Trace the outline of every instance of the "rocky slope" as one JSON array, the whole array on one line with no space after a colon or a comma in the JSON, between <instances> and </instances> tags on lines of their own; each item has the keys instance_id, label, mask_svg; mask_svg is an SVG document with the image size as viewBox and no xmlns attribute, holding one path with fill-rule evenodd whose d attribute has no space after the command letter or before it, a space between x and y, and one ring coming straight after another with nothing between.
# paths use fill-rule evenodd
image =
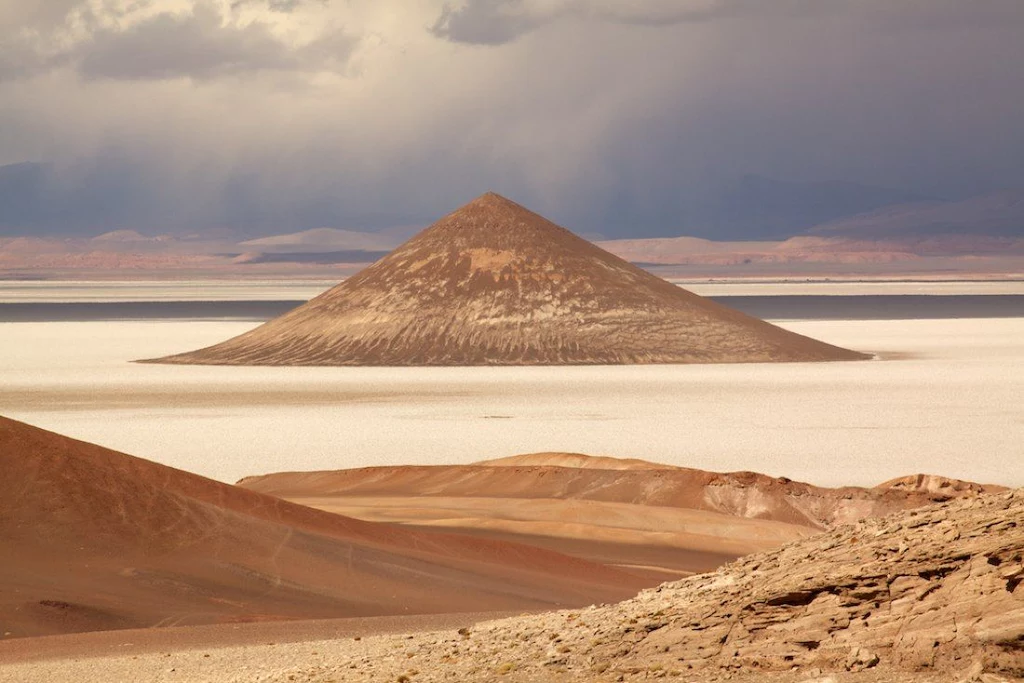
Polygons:
<instances>
[{"instance_id":1,"label":"rocky slope","mask_svg":"<svg viewBox=\"0 0 1024 683\"><path fill-rule=\"evenodd\" d=\"M863 359L867 356L800 336L689 293L620 259L503 197L488 193L431 226L370 267L300 307L249 332L209 348L163 358L156 362L195 364L260 365L509 365L827 361Z\"/></svg>"},{"instance_id":2,"label":"rocky slope","mask_svg":"<svg viewBox=\"0 0 1024 683\"><path fill-rule=\"evenodd\" d=\"M482 681L621 681L669 678L687 681L756 680L803 681L992 681L1024 676L1024 489L946 503L847 526L730 564L713 573L663 585L620 604L485 623L466 630L336 644L326 659L314 666L301 663L264 672L261 681L437 681L455 679ZM376 658L389 648L393 656Z\"/></svg>"}]
</instances>

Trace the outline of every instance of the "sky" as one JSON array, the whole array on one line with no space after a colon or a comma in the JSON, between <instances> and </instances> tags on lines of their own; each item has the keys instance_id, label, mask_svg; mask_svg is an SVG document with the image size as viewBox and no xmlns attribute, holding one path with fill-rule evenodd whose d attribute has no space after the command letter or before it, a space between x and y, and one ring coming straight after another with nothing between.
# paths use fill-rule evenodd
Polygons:
<instances>
[{"instance_id":1,"label":"sky","mask_svg":"<svg viewBox=\"0 0 1024 683\"><path fill-rule=\"evenodd\" d=\"M128 227L147 234L234 231L253 236L320 227L368 230L430 222L484 191L495 190L581 233L620 236L743 233L742 220L722 218L755 194L806 197L822 182L843 197L958 198L1024 184L1024 1L1013 0L321 0L0 0L0 234L81 235Z\"/></svg>"}]
</instances>

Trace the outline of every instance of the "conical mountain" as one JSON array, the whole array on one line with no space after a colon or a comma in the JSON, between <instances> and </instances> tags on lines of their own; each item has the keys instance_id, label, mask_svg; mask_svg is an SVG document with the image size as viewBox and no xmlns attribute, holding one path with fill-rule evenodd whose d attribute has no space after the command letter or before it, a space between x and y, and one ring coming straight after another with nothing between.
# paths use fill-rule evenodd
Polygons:
<instances>
[{"instance_id":1,"label":"conical mountain","mask_svg":"<svg viewBox=\"0 0 1024 683\"><path fill-rule=\"evenodd\" d=\"M192 364L271 365L513 365L687 363L855 360L866 356L800 336L692 294L609 253L519 205L490 192L446 216L358 274L294 310L247 333L205 349L164 358L157 362Z\"/></svg>"}]
</instances>

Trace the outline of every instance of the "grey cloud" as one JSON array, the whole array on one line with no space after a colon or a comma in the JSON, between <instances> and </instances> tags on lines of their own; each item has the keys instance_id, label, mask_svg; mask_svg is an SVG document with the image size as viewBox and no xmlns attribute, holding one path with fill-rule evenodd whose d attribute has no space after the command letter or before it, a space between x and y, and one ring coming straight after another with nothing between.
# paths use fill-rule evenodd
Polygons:
<instances>
[{"instance_id":1,"label":"grey cloud","mask_svg":"<svg viewBox=\"0 0 1024 683\"><path fill-rule=\"evenodd\" d=\"M435 35L453 42L484 45L497 45L509 42L538 27L543 21L522 11L521 3L516 0L476 0L456 9L446 4L430 31Z\"/></svg>"},{"instance_id":2,"label":"grey cloud","mask_svg":"<svg viewBox=\"0 0 1024 683\"><path fill-rule=\"evenodd\" d=\"M826 15L836 15L852 17L878 16L887 20L892 27L917 28L946 28L968 24L987 25L1023 22L1020 0L978 0L968 3L957 0L931 0L926 12L919 5L888 0L720 0L549 0L545 2L526 0L466 0L457 7L446 3L431 30L434 35L452 42L483 45L503 45L541 27L571 18L596 20L613 23L652 26L668 26L743 17L805 20Z\"/></svg>"},{"instance_id":3,"label":"grey cloud","mask_svg":"<svg viewBox=\"0 0 1024 683\"><path fill-rule=\"evenodd\" d=\"M30 77L64 62L59 50L55 49L49 44L54 42L55 34L68 20L72 13L78 12L87 23L93 15L84 4L84 0L40 0L33 2L14 2L0 3L0 83Z\"/></svg>"},{"instance_id":4,"label":"grey cloud","mask_svg":"<svg viewBox=\"0 0 1024 683\"><path fill-rule=\"evenodd\" d=\"M41 55L27 42L16 40L0 41L0 83L21 79L47 69L47 60Z\"/></svg>"},{"instance_id":5,"label":"grey cloud","mask_svg":"<svg viewBox=\"0 0 1024 683\"><path fill-rule=\"evenodd\" d=\"M507 44L499 49L457 50L423 32L437 20L443 1L365 0L297 8L294 15L269 12L265 0L231 14L226 0L208 18L185 15L135 15L85 41L57 73L0 86L0 164L29 160L54 162L48 171L26 165L0 171L0 223L17 208L17 229L92 234L120 227L148 232L188 232L226 226L256 234L329 226L361 229L427 222L484 190L497 190L576 230L618 236L689 234L750 237L784 231L841 212L917 196L948 198L1024 184L1024 88L1020 88L1024 5L1020 0L807 0L802 14L798 0L592 1L584 5L574 0L479 1L450 6L435 31L450 40ZM349 37L334 32L299 47L281 42L328 25L346 26L366 36L348 67ZM304 78L304 70L341 69L355 77ZM21 52L7 62L16 70L41 68ZM178 75L217 80L214 87L195 86ZM75 71L88 56L89 79Z\"/></svg>"},{"instance_id":6,"label":"grey cloud","mask_svg":"<svg viewBox=\"0 0 1024 683\"><path fill-rule=\"evenodd\" d=\"M234 10L247 6L261 6L275 12L290 13L302 7L310 5L316 5L327 6L330 0L233 0L230 7Z\"/></svg>"},{"instance_id":7,"label":"grey cloud","mask_svg":"<svg viewBox=\"0 0 1024 683\"><path fill-rule=\"evenodd\" d=\"M293 11L301 6L308 4L313 4L308 0L268 0L268 8L274 11L285 12L289 12ZM321 4L327 5L327 0L319 0L320 5Z\"/></svg>"},{"instance_id":8,"label":"grey cloud","mask_svg":"<svg viewBox=\"0 0 1024 683\"><path fill-rule=\"evenodd\" d=\"M189 15L162 13L121 31L105 30L95 33L89 42L79 48L80 71L85 77L95 79L150 80L185 77L201 79L262 70L314 70L344 64L355 42L342 34L331 34L308 45L294 48L276 38L264 24L255 22L240 26L224 22L220 14L208 6L200 5Z\"/></svg>"},{"instance_id":9,"label":"grey cloud","mask_svg":"<svg viewBox=\"0 0 1024 683\"><path fill-rule=\"evenodd\" d=\"M551 0L545 4L526 0L468 0L457 8L447 3L430 31L437 36L455 42L486 45L506 44L533 30L566 18L585 18L624 24L656 26L669 26L681 23L709 21L716 18L753 13L791 13L805 15L822 11L840 0L819 0L809 3L805 0L644 0Z\"/></svg>"},{"instance_id":10,"label":"grey cloud","mask_svg":"<svg viewBox=\"0 0 1024 683\"><path fill-rule=\"evenodd\" d=\"M85 0L25 0L0 3L0 34L8 34L13 31L24 29L29 29L33 31L47 31L64 23L69 14L74 10L83 9L85 5Z\"/></svg>"},{"instance_id":11,"label":"grey cloud","mask_svg":"<svg viewBox=\"0 0 1024 683\"><path fill-rule=\"evenodd\" d=\"M224 15L210 2L197 2L189 13L163 12L132 23L132 15L154 4L151 0L137 0L133 4L90 6L79 0L42 0L46 13L0 13L0 83L25 79L59 68L72 67L87 79L154 80L187 77L200 80L259 71L343 71L358 38L333 28L306 44L292 45L275 36L267 24L256 21L239 23ZM262 5L279 12L290 12L305 4L323 5L324 0L268 0L260 0ZM86 33L75 42L60 32L73 18Z\"/></svg>"}]
</instances>

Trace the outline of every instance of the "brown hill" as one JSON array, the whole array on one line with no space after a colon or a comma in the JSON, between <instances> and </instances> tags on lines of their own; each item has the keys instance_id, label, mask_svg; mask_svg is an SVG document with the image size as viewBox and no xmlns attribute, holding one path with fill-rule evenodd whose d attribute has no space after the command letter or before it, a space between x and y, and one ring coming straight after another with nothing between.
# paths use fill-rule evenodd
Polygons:
<instances>
[{"instance_id":1,"label":"brown hill","mask_svg":"<svg viewBox=\"0 0 1024 683\"><path fill-rule=\"evenodd\" d=\"M808 361L855 360L867 356L800 336L689 293L620 259L501 196L486 194L432 225L381 260L304 305L245 334L205 349L157 360L169 363L246 365L516 365Z\"/></svg>"},{"instance_id":2,"label":"brown hill","mask_svg":"<svg viewBox=\"0 0 1024 683\"><path fill-rule=\"evenodd\" d=\"M748 472L720 474L641 461L548 453L513 457L466 466L379 467L337 471L282 473L244 479L238 485L302 504L366 520L396 522L418 528L434 528L531 544L662 578L709 570L742 555L765 550L831 526L964 495L968 496L1001 488L965 484L935 488L891 484L888 488L869 489L853 487L829 489Z\"/></svg>"},{"instance_id":3,"label":"brown hill","mask_svg":"<svg viewBox=\"0 0 1024 683\"><path fill-rule=\"evenodd\" d=\"M365 522L307 508L0 418L0 553L0 629L7 637L121 628L255 620L526 609L626 597L643 584L636 577L603 566L532 547Z\"/></svg>"},{"instance_id":4,"label":"brown hill","mask_svg":"<svg viewBox=\"0 0 1024 683\"><path fill-rule=\"evenodd\" d=\"M202 646L166 654L116 654L102 659L69 657L62 661L0 666L0 676L23 683L65 680L172 680L366 683L384 681L499 681L511 683L549 683L675 680L690 683L1004 683L1024 677L1024 488L1016 491L974 497L857 523L743 559L711 573L661 585L622 603L480 623L443 625L433 632L319 639L315 642L267 646L254 639L249 646L217 650Z\"/></svg>"}]
</instances>

